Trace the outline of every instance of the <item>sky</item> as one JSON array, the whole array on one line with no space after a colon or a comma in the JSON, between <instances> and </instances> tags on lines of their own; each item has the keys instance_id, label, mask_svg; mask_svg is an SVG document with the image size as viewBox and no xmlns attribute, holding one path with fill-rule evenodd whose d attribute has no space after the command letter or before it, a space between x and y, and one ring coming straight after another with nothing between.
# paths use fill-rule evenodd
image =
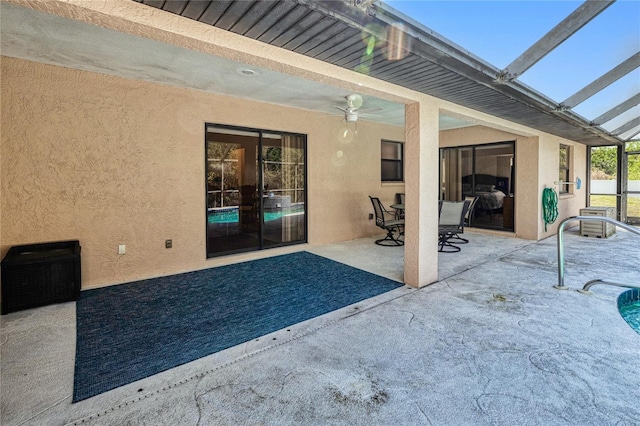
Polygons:
<instances>
[{"instance_id":1,"label":"sky","mask_svg":"<svg viewBox=\"0 0 640 426\"><path fill-rule=\"evenodd\" d=\"M503 69L582 4L582 1L562 0L530 1L526 0L497 1L479 0L456 1L425 0L384 0L389 5L499 69ZM519 77L520 81L557 102L561 102L640 50L640 0L618 0ZM572 109L589 120L612 108L640 91L640 69L637 69ZM640 116L640 105L634 109L604 125L607 130L613 130L633 118Z\"/></svg>"}]
</instances>

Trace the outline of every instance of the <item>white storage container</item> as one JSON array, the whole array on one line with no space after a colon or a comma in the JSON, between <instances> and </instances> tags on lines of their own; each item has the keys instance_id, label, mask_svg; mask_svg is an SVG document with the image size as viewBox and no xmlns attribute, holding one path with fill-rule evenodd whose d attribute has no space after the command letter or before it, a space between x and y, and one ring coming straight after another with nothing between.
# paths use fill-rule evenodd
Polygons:
<instances>
[{"instance_id":1,"label":"white storage container","mask_svg":"<svg viewBox=\"0 0 640 426\"><path fill-rule=\"evenodd\" d=\"M580 221L580 235L582 236L602 238L607 238L616 232L614 224L602 221ZM615 208L611 207L589 207L580 210L580 216L600 216L615 219Z\"/></svg>"}]
</instances>

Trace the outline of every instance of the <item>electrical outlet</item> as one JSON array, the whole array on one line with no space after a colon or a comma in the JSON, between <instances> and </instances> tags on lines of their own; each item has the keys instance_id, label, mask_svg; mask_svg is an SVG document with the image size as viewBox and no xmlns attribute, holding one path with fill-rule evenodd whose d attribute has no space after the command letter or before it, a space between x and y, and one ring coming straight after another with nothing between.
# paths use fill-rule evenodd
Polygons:
<instances>
[{"instance_id":1,"label":"electrical outlet","mask_svg":"<svg viewBox=\"0 0 640 426\"><path fill-rule=\"evenodd\" d=\"M373 220L374 216L372 213L368 213L370 214L368 216L369 220Z\"/></svg>"},{"instance_id":2,"label":"electrical outlet","mask_svg":"<svg viewBox=\"0 0 640 426\"><path fill-rule=\"evenodd\" d=\"M126 246L123 244L122 244L118 246L118 254L120 255L124 255L126 251Z\"/></svg>"},{"instance_id":3,"label":"electrical outlet","mask_svg":"<svg viewBox=\"0 0 640 426\"><path fill-rule=\"evenodd\" d=\"M172 241L171 239L167 239L166 241L165 239L165 248L168 249L172 248Z\"/></svg>"}]
</instances>

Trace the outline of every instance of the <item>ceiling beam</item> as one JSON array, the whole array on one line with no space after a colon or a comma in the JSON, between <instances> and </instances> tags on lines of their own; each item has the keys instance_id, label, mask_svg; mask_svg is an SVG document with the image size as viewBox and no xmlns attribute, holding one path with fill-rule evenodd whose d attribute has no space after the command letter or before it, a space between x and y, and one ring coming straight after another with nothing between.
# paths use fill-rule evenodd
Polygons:
<instances>
[{"instance_id":1,"label":"ceiling beam","mask_svg":"<svg viewBox=\"0 0 640 426\"><path fill-rule=\"evenodd\" d=\"M601 125L620 115L628 110L632 108L640 103L640 92L623 102L606 112L597 117L592 121L592 125L597 126Z\"/></svg>"},{"instance_id":2,"label":"ceiling beam","mask_svg":"<svg viewBox=\"0 0 640 426\"><path fill-rule=\"evenodd\" d=\"M597 16L600 13L616 1L614 0L601 1L597 0L587 0L568 16L517 58L501 72L502 79L507 80L512 80L521 75L550 52Z\"/></svg>"},{"instance_id":3,"label":"ceiling beam","mask_svg":"<svg viewBox=\"0 0 640 426\"><path fill-rule=\"evenodd\" d=\"M606 87L640 66L640 52L638 52L611 70L571 96L561 103L562 108L572 108L586 100Z\"/></svg>"}]
</instances>

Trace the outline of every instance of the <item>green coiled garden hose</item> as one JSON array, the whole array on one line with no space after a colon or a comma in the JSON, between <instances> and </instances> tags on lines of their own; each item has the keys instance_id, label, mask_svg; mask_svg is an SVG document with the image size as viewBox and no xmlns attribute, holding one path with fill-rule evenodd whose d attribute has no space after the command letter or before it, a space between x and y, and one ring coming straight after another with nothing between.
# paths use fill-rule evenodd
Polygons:
<instances>
[{"instance_id":1,"label":"green coiled garden hose","mask_svg":"<svg viewBox=\"0 0 640 426\"><path fill-rule=\"evenodd\" d=\"M545 224L545 233L547 230L547 224L551 224L554 223L558 216L558 196L554 188L544 188L543 192L542 197L543 219Z\"/></svg>"}]
</instances>

